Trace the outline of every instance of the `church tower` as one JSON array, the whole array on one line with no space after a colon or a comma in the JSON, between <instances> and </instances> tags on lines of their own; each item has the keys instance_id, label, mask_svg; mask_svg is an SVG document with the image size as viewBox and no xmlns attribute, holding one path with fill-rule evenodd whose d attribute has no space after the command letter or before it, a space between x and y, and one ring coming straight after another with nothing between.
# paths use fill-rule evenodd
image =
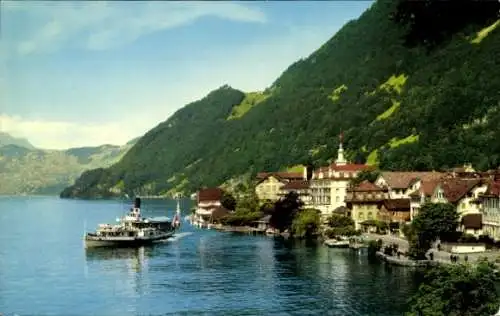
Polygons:
<instances>
[{"instance_id":1,"label":"church tower","mask_svg":"<svg viewBox=\"0 0 500 316\"><path fill-rule=\"evenodd\" d=\"M345 160L343 146L343 132L341 132L339 136L339 146L338 153L336 161L335 160L336 165L346 165L347 161Z\"/></svg>"}]
</instances>

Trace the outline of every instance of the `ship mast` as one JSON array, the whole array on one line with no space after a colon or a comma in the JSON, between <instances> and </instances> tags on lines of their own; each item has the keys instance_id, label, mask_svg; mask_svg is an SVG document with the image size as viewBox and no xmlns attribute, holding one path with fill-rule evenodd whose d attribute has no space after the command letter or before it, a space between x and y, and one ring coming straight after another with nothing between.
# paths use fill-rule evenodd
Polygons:
<instances>
[{"instance_id":1,"label":"ship mast","mask_svg":"<svg viewBox=\"0 0 500 316\"><path fill-rule=\"evenodd\" d=\"M176 199L177 200L176 215L178 215L180 219L180 212L181 212L180 207L180 194L177 194Z\"/></svg>"},{"instance_id":2,"label":"ship mast","mask_svg":"<svg viewBox=\"0 0 500 316\"><path fill-rule=\"evenodd\" d=\"M172 222L173 226L176 228L180 227L181 216L180 203L180 193L179 193L177 194L176 194L175 198L177 201L176 212L176 216L175 214L174 219Z\"/></svg>"}]
</instances>

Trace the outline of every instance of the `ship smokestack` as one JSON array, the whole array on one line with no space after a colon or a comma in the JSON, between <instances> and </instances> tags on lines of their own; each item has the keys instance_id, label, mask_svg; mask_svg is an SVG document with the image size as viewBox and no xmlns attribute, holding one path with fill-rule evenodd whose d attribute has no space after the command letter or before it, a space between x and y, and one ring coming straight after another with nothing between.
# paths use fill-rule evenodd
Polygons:
<instances>
[{"instance_id":1,"label":"ship smokestack","mask_svg":"<svg viewBox=\"0 0 500 316\"><path fill-rule=\"evenodd\" d=\"M141 199L139 198L135 198L134 203L134 208L140 208L141 206Z\"/></svg>"}]
</instances>

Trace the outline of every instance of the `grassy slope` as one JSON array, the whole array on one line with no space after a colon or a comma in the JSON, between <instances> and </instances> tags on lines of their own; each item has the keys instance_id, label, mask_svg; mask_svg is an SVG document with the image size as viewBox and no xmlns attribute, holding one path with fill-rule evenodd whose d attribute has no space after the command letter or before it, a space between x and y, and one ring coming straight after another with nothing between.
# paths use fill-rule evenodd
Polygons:
<instances>
[{"instance_id":1,"label":"grassy slope","mask_svg":"<svg viewBox=\"0 0 500 316\"><path fill-rule=\"evenodd\" d=\"M192 191L203 185L217 185L235 176L258 171L275 170L312 161L316 164L323 164L336 154L338 133L344 131L348 156L353 160L378 164L385 169L439 169L470 161L482 169L500 164L500 83L496 70L500 64L500 29L491 21L469 26L449 37L432 50L420 46L408 47L403 44L404 29L388 19L395 7L395 1L377 2L356 21L349 22L331 39L310 56L293 64L263 94L267 96L255 106L248 106L248 95L227 87L214 91L204 99L186 106L166 121L148 132L120 162L112 167L85 174L76 185L64 191L62 197L107 195L120 184L119 192L155 194L176 191Z\"/></svg>"}]
</instances>

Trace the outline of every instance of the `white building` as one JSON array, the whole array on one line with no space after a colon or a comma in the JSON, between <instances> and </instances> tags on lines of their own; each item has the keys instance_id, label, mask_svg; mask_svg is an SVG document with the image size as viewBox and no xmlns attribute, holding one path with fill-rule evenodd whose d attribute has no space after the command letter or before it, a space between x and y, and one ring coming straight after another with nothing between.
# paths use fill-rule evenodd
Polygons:
<instances>
[{"instance_id":1,"label":"white building","mask_svg":"<svg viewBox=\"0 0 500 316\"><path fill-rule=\"evenodd\" d=\"M336 161L329 166L320 168L314 172L310 184L311 206L321 211L322 217L326 219L332 214L335 209L346 206L345 200L350 181L356 177L360 171L370 169L370 166L363 164L352 164L345 160L342 140L341 138Z\"/></svg>"},{"instance_id":2,"label":"white building","mask_svg":"<svg viewBox=\"0 0 500 316\"><path fill-rule=\"evenodd\" d=\"M197 195L197 203L195 211L191 219L192 224L199 227L209 227L215 221L223 216L228 214L230 212L224 208L221 203L222 198L223 194L223 190L219 188L207 188L199 191Z\"/></svg>"},{"instance_id":3,"label":"white building","mask_svg":"<svg viewBox=\"0 0 500 316\"><path fill-rule=\"evenodd\" d=\"M488 188L484 194L480 195L481 207L481 211L483 215L482 219L483 229L483 233L489 236L496 241L500 239L500 179L495 180L497 181L492 181L488 186Z\"/></svg>"}]
</instances>

